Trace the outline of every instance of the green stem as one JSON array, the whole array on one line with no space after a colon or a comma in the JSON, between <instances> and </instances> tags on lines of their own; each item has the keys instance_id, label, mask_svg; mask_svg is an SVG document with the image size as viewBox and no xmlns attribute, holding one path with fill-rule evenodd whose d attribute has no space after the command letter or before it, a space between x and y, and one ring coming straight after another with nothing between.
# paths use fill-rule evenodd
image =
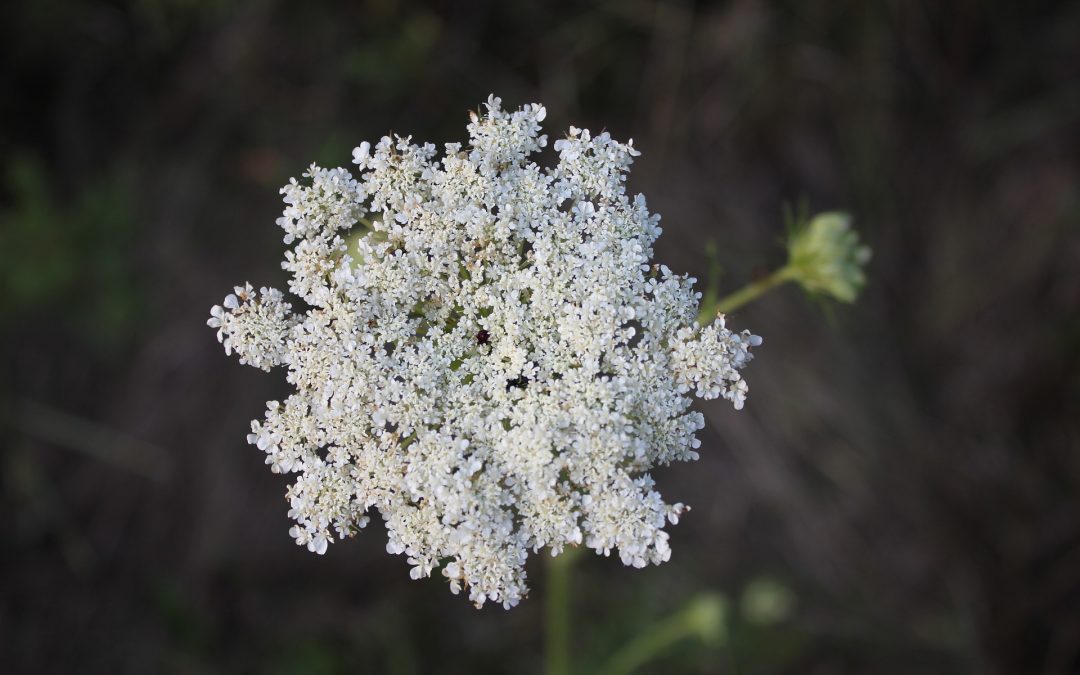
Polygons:
<instances>
[{"instance_id":1,"label":"green stem","mask_svg":"<svg viewBox=\"0 0 1080 675\"><path fill-rule=\"evenodd\" d=\"M630 675L684 639L699 636L708 643L715 642L720 639L723 631L723 602L713 596L702 596L683 609L655 623L611 657L598 672L602 675Z\"/></svg>"},{"instance_id":2,"label":"green stem","mask_svg":"<svg viewBox=\"0 0 1080 675\"><path fill-rule=\"evenodd\" d=\"M750 283L738 290L720 299L713 305L703 304L698 320L703 325L710 323L719 314L726 314L734 311L755 300L768 291L791 279L788 266L784 266L766 277Z\"/></svg>"},{"instance_id":3,"label":"green stem","mask_svg":"<svg viewBox=\"0 0 1080 675\"><path fill-rule=\"evenodd\" d=\"M577 549L566 549L560 556L547 558L548 586L546 596L546 634L545 657L545 675L567 675L571 672L570 659L570 585L572 568L577 554Z\"/></svg>"}]
</instances>

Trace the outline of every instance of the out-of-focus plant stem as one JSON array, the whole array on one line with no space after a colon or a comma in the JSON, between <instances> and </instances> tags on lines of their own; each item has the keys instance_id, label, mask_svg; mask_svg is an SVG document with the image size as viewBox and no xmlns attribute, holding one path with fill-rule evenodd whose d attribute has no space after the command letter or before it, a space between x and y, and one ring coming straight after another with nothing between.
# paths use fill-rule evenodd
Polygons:
<instances>
[{"instance_id":1,"label":"out-of-focus plant stem","mask_svg":"<svg viewBox=\"0 0 1080 675\"><path fill-rule=\"evenodd\" d=\"M726 635L726 602L720 595L704 593L692 599L682 610L658 621L629 642L608 661L598 672L602 675L630 675L665 652L677 643L685 639L699 637L706 645L717 646L724 642Z\"/></svg>"},{"instance_id":2,"label":"out-of-focus plant stem","mask_svg":"<svg viewBox=\"0 0 1080 675\"><path fill-rule=\"evenodd\" d=\"M560 556L547 558L546 627L545 664L545 675L567 675L571 674L570 649L570 628L571 624L570 585L572 568L579 554L579 549L573 548L564 551Z\"/></svg>"},{"instance_id":3,"label":"out-of-focus plant stem","mask_svg":"<svg viewBox=\"0 0 1080 675\"><path fill-rule=\"evenodd\" d=\"M722 298L711 302L707 301L702 303L698 317L698 323L704 326L710 324L720 314L724 314L735 311L755 300L770 290L791 279L790 267L786 265L767 276L748 284L742 288Z\"/></svg>"},{"instance_id":4,"label":"out-of-focus plant stem","mask_svg":"<svg viewBox=\"0 0 1080 675\"><path fill-rule=\"evenodd\" d=\"M703 308L703 315L705 310L710 310L710 319L719 313L724 314L734 311L755 300L766 292L790 279L789 266L785 266L765 277L748 284L742 288L720 299L713 308Z\"/></svg>"}]
</instances>

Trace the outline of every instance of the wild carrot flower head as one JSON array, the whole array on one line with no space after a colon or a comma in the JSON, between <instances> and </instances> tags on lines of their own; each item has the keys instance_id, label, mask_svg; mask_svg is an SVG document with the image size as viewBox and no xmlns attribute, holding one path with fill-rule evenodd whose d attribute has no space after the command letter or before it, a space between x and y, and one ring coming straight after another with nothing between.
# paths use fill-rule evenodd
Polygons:
<instances>
[{"instance_id":1,"label":"wild carrot flower head","mask_svg":"<svg viewBox=\"0 0 1080 675\"><path fill-rule=\"evenodd\" d=\"M582 545L636 567L670 559L666 522L676 523L685 506L665 503L648 472L659 464L696 459L703 416L691 409L691 396L726 399L741 409L748 390L739 373L761 338L728 330L721 318L705 328L695 324L699 297L691 279L649 262L661 227L641 195L629 199L623 186L636 151L632 144L574 127L553 145L560 162L544 169L529 158L548 144L540 126L546 109L534 104L508 113L494 96L468 126L470 145L447 144L440 159L434 146L391 136L355 149L356 178L344 169L312 168L284 187L285 267L292 275L288 290L303 302L295 310L280 291L239 286L209 318L227 352L258 368L284 367L295 392L284 401L269 401L264 419L254 421L248 440L266 453L271 470L296 476L288 492L295 541L321 554L330 542L363 529L373 508L385 520L389 552L406 555L414 579L439 569L455 593L464 589L478 606L490 599L511 608L527 592L525 564L529 552Z\"/></svg>"},{"instance_id":2,"label":"wild carrot flower head","mask_svg":"<svg viewBox=\"0 0 1080 675\"><path fill-rule=\"evenodd\" d=\"M797 224L788 240L789 260L786 270L786 276L800 284L808 293L849 303L853 302L866 282L864 268L871 258L871 249L860 242L857 232L852 228L850 215L842 212L828 212L819 214L804 224Z\"/></svg>"}]
</instances>

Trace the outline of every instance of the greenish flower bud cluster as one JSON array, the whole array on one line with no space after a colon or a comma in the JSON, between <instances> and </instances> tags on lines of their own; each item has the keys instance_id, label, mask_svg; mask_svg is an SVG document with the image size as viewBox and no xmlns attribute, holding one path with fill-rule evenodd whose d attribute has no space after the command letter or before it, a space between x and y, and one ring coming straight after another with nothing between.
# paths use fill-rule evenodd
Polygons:
<instances>
[{"instance_id":1,"label":"greenish flower bud cluster","mask_svg":"<svg viewBox=\"0 0 1080 675\"><path fill-rule=\"evenodd\" d=\"M782 273L784 278L798 283L810 294L831 297L843 302L853 302L866 281L863 269L870 259L871 251L869 247L860 243L857 232L852 228L850 215L842 212L828 212L817 215L808 222L795 227L788 240L789 261Z\"/></svg>"}]
</instances>

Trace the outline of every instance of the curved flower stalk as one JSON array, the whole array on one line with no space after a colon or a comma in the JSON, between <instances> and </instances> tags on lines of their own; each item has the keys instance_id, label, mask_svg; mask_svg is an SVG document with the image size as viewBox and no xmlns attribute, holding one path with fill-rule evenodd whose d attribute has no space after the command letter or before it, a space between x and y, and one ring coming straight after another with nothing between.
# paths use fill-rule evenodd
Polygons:
<instances>
[{"instance_id":1,"label":"curved flower stalk","mask_svg":"<svg viewBox=\"0 0 1080 675\"><path fill-rule=\"evenodd\" d=\"M534 104L509 113L491 96L485 114L472 116L469 145L447 144L440 160L434 147L391 136L353 151L359 174L315 167L283 188L285 242L292 245L282 266L292 274L288 289L307 306L295 312L279 291L239 286L209 318L227 352L260 369L283 366L296 392L283 402L270 401L264 419L253 422L248 440L266 453L272 471L296 475L288 494L295 541L317 553L366 526L372 508L386 521L389 553L406 555L414 579L440 569L454 593L465 590L476 606L490 600L511 608L528 592L524 564L530 552L582 545L638 568L671 557L665 525L676 522L687 507L664 502L649 473L654 466L695 459L704 417L691 409L691 396L725 398L741 409L748 391L740 373L761 338L728 330L721 318L705 328L695 323L700 296L691 279L649 262L661 228L641 195L629 199L623 185L636 152L633 145L575 128L554 144L560 162L544 169L529 159L548 143L540 128L546 109Z\"/></svg>"},{"instance_id":2,"label":"curved flower stalk","mask_svg":"<svg viewBox=\"0 0 1080 675\"><path fill-rule=\"evenodd\" d=\"M708 289L698 315L699 322L705 323L754 301L770 290L788 282L795 282L811 297L823 300L831 299L852 304L866 284L865 268L872 255L871 248L861 243L858 233L851 227L851 217L845 212L823 212L806 221L797 221L790 229L787 240L788 262L782 267L723 298L717 298L719 269L714 260L711 267ZM708 249L711 258L716 251Z\"/></svg>"}]
</instances>

